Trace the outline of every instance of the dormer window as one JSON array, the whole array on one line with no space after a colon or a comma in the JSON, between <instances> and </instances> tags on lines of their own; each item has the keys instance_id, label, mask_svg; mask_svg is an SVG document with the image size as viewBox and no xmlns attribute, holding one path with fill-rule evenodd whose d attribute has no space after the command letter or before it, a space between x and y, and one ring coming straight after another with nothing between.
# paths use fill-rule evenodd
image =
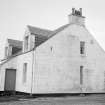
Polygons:
<instances>
[{"instance_id":1,"label":"dormer window","mask_svg":"<svg viewBox=\"0 0 105 105\"><path fill-rule=\"evenodd\" d=\"M18 40L11 39L7 39L7 42L5 48L5 57L7 57L7 58L17 54L20 53L21 53L22 49L23 42Z\"/></svg>"},{"instance_id":2,"label":"dormer window","mask_svg":"<svg viewBox=\"0 0 105 105\"><path fill-rule=\"evenodd\" d=\"M17 47L12 47L12 55L14 55L21 51L23 49L21 48L20 48L16 46Z\"/></svg>"},{"instance_id":3,"label":"dormer window","mask_svg":"<svg viewBox=\"0 0 105 105\"><path fill-rule=\"evenodd\" d=\"M27 52L28 48L29 43L28 42L29 36L26 36L25 39L25 46L24 44L25 48L25 52L26 50Z\"/></svg>"}]
</instances>

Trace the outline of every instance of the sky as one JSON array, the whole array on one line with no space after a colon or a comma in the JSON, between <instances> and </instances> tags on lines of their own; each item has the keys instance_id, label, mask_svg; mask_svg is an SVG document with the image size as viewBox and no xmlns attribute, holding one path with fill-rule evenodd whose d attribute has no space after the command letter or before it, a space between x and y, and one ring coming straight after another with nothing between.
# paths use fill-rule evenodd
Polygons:
<instances>
[{"instance_id":1,"label":"sky","mask_svg":"<svg viewBox=\"0 0 105 105\"><path fill-rule=\"evenodd\" d=\"M10 38L18 40L23 40L24 33L27 25L31 25L34 26L51 30L53 30L63 25L68 23L68 16L71 12L72 7L76 8L77 9L82 8L83 10L83 14L86 18L85 23L87 28L90 32L92 34L102 47L105 51L105 11L104 13L105 7L105 0L0 0L0 59L3 59L4 55L4 49L7 37L8 38Z\"/></svg>"}]
</instances>

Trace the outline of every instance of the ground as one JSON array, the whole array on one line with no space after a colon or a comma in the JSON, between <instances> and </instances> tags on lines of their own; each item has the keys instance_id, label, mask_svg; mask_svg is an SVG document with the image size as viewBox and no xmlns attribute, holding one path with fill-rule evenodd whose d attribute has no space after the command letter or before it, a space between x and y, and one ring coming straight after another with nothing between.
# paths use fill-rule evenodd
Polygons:
<instances>
[{"instance_id":1,"label":"ground","mask_svg":"<svg viewBox=\"0 0 105 105\"><path fill-rule=\"evenodd\" d=\"M14 98L9 99L11 97L6 97L5 99L4 97L4 101L2 97L0 97L0 105L105 105L105 94L101 94L103 95L96 95L80 96L70 96L62 97L64 96L60 97L42 97L34 98L36 97L32 98L22 98L22 97L17 100L15 98L13 99ZM5 100L6 98L9 100Z\"/></svg>"}]
</instances>

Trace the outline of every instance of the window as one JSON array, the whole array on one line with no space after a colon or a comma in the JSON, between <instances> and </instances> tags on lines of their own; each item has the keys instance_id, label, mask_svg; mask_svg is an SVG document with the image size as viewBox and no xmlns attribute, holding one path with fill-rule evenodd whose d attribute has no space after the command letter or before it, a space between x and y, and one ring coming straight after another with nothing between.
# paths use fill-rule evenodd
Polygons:
<instances>
[{"instance_id":1,"label":"window","mask_svg":"<svg viewBox=\"0 0 105 105\"><path fill-rule=\"evenodd\" d=\"M27 75L27 63L24 63L23 66L23 83L26 83Z\"/></svg>"},{"instance_id":2,"label":"window","mask_svg":"<svg viewBox=\"0 0 105 105\"><path fill-rule=\"evenodd\" d=\"M51 46L50 48L52 52L53 48L53 47Z\"/></svg>"},{"instance_id":3,"label":"window","mask_svg":"<svg viewBox=\"0 0 105 105\"><path fill-rule=\"evenodd\" d=\"M83 82L83 66L80 66L80 83L82 86Z\"/></svg>"},{"instance_id":4,"label":"window","mask_svg":"<svg viewBox=\"0 0 105 105\"><path fill-rule=\"evenodd\" d=\"M80 43L80 54L85 54L85 43L86 42L82 41Z\"/></svg>"},{"instance_id":5,"label":"window","mask_svg":"<svg viewBox=\"0 0 105 105\"><path fill-rule=\"evenodd\" d=\"M26 36L25 39L25 51L29 50L28 49L28 36Z\"/></svg>"},{"instance_id":6,"label":"window","mask_svg":"<svg viewBox=\"0 0 105 105\"><path fill-rule=\"evenodd\" d=\"M16 54L20 51L21 51L22 48L16 47L12 47L12 55Z\"/></svg>"}]
</instances>

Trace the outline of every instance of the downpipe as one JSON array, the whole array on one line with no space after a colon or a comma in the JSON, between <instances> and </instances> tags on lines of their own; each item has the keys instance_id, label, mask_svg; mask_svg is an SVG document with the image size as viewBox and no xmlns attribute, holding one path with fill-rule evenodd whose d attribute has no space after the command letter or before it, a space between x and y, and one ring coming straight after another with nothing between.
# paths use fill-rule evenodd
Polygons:
<instances>
[{"instance_id":1,"label":"downpipe","mask_svg":"<svg viewBox=\"0 0 105 105\"><path fill-rule=\"evenodd\" d=\"M32 72L31 85L31 91L30 96L32 96L33 86L33 82L34 70L33 72L34 68L34 59L35 55L34 52L35 48L33 48L32 51Z\"/></svg>"}]
</instances>

